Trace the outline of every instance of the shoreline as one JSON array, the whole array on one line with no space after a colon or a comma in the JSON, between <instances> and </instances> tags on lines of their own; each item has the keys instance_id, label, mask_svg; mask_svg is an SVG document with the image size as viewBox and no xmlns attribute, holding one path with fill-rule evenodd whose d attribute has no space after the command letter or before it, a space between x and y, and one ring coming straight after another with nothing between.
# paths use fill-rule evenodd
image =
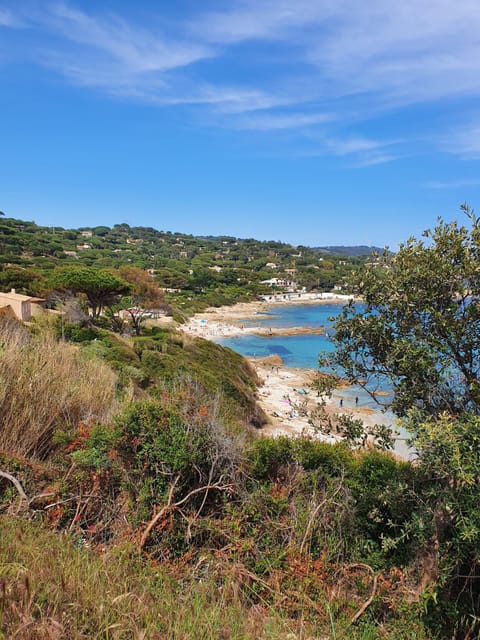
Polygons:
<instances>
[{"instance_id":1,"label":"shoreline","mask_svg":"<svg viewBox=\"0 0 480 640\"><path fill-rule=\"evenodd\" d=\"M381 421L382 415L369 407L351 406L343 402L344 398L340 390L334 391L330 398L320 398L310 386L318 373L316 370L285 367L276 355L264 358L247 358L254 369L263 382L258 389L258 402L269 418L269 423L260 429L262 433L273 436L284 435L297 435L306 434L330 443L339 442L341 437L333 433L329 435L320 433L315 430L309 421L309 413L322 405L326 415L333 418L340 415L348 415L354 418L360 418L369 427Z\"/></svg>"},{"instance_id":2,"label":"shoreline","mask_svg":"<svg viewBox=\"0 0 480 640\"><path fill-rule=\"evenodd\" d=\"M180 329L191 335L212 340L216 338L231 337L248 334L263 336L301 335L322 334L325 328L303 327L279 327L267 328L263 326L245 326L245 321L251 321L262 314L266 315L271 307L278 307L294 305L317 305L347 302L353 297L337 294L332 294L328 296L321 294L297 294L305 297L268 300L263 299L259 301L243 302L230 306L210 307L203 311L192 316Z\"/></svg>"},{"instance_id":3,"label":"shoreline","mask_svg":"<svg viewBox=\"0 0 480 640\"><path fill-rule=\"evenodd\" d=\"M318 372L314 369L303 369L286 367L279 356L269 356L262 358L246 357L262 381L257 391L257 400L270 421L258 431L270 436L307 434L329 443L341 441L341 437L335 434L327 435L316 432L309 421L309 413L321 404L328 416L348 415L362 420L367 427L376 424L390 424L390 420L381 412L366 406L358 405L355 396L350 397L341 386L335 390L330 398L317 398L315 391L309 388ZM180 330L190 335L214 341L219 338L250 334L269 336L321 333L323 329L316 330L311 327L269 328L254 326L245 326L243 322L254 320L256 316L268 311L273 306L284 306L294 304L326 304L339 302L337 297L324 298L320 299L267 301L257 301L216 308L210 308L192 317Z\"/></svg>"}]
</instances>

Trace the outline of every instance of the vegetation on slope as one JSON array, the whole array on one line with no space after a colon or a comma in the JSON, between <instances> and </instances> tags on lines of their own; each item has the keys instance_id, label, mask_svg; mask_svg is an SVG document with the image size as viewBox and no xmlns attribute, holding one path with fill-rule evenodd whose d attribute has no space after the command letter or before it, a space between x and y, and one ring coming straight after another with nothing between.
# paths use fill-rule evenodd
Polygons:
<instances>
[{"instance_id":1,"label":"vegetation on slope","mask_svg":"<svg viewBox=\"0 0 480 640\"><path fill-rule=\"evenodd\" d=\"M102 423L108 422L115 408L115 383L116 377L109 367L97 359L88 357L72 345L58 342L49 330L33 334L22 327L16 322L7 320L0 324L0 410L2 425L0 432L0 449L16 454L37 458L47 457L51 453L53 433L60 428L75 428L81 420L93 418Z\"/></svg>"},{"instance_id":2,"label":"vegetation on slope","mask_svg":"<svg viewBox=\"0 0 480 640\"><path fill-rule=\"evenodd\" d=\"M468 206L462 205L470 225L447 224L440 220L436 228L425 232L425 240L409 239L394 257L385 256L377 268L367 267L353 281L353 290L365 300L366 306L361 313L352 305L347 306L337 324L334 339L336 350L327 359L330 366L340 366L349 380L372 390L382 376L390 381L394 390L393 408L413 438L419 457L417 469L428 479L422 502L417 503L417 527L429 528L429 538L425 553L429 560L434 599L443 624L461 618L472 637L480 633L480 521L478 512L480 448L480 220Z\"/></svg>"},{"instance_id":3,"label":"vegetation on slope","mask_svg":"<svg viewBox=\"0 0 480 640\"><path fill-rule=\"evenodd\" d=\"M384 553L381 538L393 535L409 516L414 485L418 481L413 468L379 453L354 454L341 444L334 447L311 440L254 438L238 426L246 421L241 402L232 406L233 393L222 403L222 383L215 392L201 384L208 381L208 342L196 340L181 350L193 350L199 344L198 367L205 371L204 381L182 373L164 380L158 371L144 386L132 387L132 380L119 386L114 375L98 377L104 394L116 395L117 415L113 419L80 413L74 419L57 419L55 431L42 439L42 448L28 447L20 456L15 442L6 442L0 456L0 468L21 482L27 498L23 500L8 477L1 478L0 526L2 538L0 607L3 633L21 638L144 637L199 637L197 624L202 626L201 638L286 637L288 632L320 637L333 628L338 637L373 637L379 620L392 637L405 637L404 612L408 588L418 580L418 570L403 571L396 566L412 558L414 546L410 538ZM53 363L65 349L84 367L93 366L94 346L117 337L94 328L98 335L76 347L48 337L49 357ZM232 368L238 356L214 345L215 366L234 377L241 375ZM43 350L46 327L25 339L30 350ZM122 353L137 358L135 368L143 365L134 340L121 342ZM187 609L164 614L174 599ZM58 380L50 380L53 389L59 388L66 370L58 369ZM368 614L358 613L374 589L374 599L367 604ZM116 366L124 366L117 344L114 348ZM155 334L138 338L144 349L148 340L155 342ZM56 530L66 535L56 543L51 532ZM48 544L52 552L39 555L38 549ZM422 625L415 625L415 637L423 637ZM8 423L2 421L2 434L9 434ZM165 330L164 343L175 338Z\"/></svg>"},{"instance_id":4,"label":"vegetation on slope","mask_svg":"<svg viewBox=\"0 0 480 640\"><path fill-rule=\"evenodd\" d=\"M308 290L331 290L335 285L343 286L349 274L367 258L322 253L307 247L296 247L276 241L262 242L251 239L240 239L229 237L200 237L120 224L111 228L102 226L85 229L70 229L44 227L14 218L2 218L0 226L0 291L15 288L18 292L33 295L48 294L51 288L51 275L53 270L68 267L84 268L92 267L111 270L114 275L125 279L125 270L134 267L152 274L158 286L168 290L166 299L178 309L179 314L189 314L209 306L217 306L254 298L273 289L261 282L274 278L291 281Z\"/></svg>"},{"instance_id":5,"label":"vegetation on slope","mask_svg":"<svg viewBox=\"0 0 480 640\"><path fill-rule=\"evenodd\" d=\"M426 244L411 240L395 257L389 256L362 271L352 285L366 298L367 314L349 307L337 326L337 359L351 379L388 372L397 390L396 406L414 435L419 459L413 466L376 450L349 449L346 443L329 445L312 438L258 438L246 425L262 423L255 406L255 375L238 355L205 341L182 336L174 327L145 328L142 335L121 336L108 331L108 318L57 323L55 339L49 326L34 325L27 330L2 319L2 383L8 386L0 427L0 628L5 637L30 638L343 638L438 639L479 637L479 570L478 469L480 464L477 347L479 221L470 213L472 229L440 224ZM21 406L26 395L30 410L14 414L15 401ZM42 421L34 419L37 402Z\"/></svg>"}]
</instances>

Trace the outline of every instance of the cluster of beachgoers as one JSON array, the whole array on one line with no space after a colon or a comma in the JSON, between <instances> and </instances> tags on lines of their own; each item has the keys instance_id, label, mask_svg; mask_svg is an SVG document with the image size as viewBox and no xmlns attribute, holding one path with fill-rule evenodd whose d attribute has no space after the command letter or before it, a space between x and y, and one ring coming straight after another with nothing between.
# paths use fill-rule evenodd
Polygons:
<instances>
[{"instance_id":1,"label":"cluster of beachgoers","mask_svg":"<svg viewBox=\"0 0 480 640\"><path fill-rule=\"evenodd\" d=\"M319 398L311 385L319 372L313 370L285 367L280 357L275 355L262 358L247 358L250 362L263 382L258 391L258 401L270 420L263 430L270 435L292 435L304 433L311 434L326 441L335 442L338 436L318 433L311 424L310 416L320 403L329 415L344 413L362 419L364 423L372 425L382 421L383 415L369 407L359 404L358 397L350 396L340 389L329 398ZM274 328L252 325L252 321L260 317L275 305L298 304L298 297L287 300L252 302L209 309L191 318L189 322L182 326L182 330L191 335L213 340L246 334L267 335L287 335L312 333L312 329L308 327ZM338 301L338 297L302 299L302 303L319 304L322 300L326 302Z\"/></svg>"}]
</instances>

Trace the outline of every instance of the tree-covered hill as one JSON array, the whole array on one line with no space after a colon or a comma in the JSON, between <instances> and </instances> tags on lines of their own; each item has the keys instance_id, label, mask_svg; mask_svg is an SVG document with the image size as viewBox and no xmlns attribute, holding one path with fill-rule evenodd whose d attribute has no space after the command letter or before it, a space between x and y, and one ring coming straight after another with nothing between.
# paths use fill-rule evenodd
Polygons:
<instances>
[{"instance_id":1,"label":"tree-covered hill","mask_svg":"<svg viewBox=\"0 0 480 640\"><path fill-rule=\"evenodd\" d=\"M237 295L254 295L266 288L262 281L276 279L295 283L300 288L326 290L343 286L351 271L365 261L365 257L349 256L332 253L324 254L308 247L292 245L275 241L261 241L224 236L214 237L200 237L139 226L132 227L124 223L112 227L102 226L74 229L41 226L34 223L12 218L1 218L0 223L0 289L17 284L16 288L35 293L35 274L49 271L59 266L72 264L117 269L123 265L132 265L151 272L159 285L165 288L187 290L196 294L209 288L230 289Z\"/></svg>"},{"instance_id":2,"label":"tree-covered hill","mask_svg":"<svg viewBox=\"0 0 480 640\"><path fill-rule=\"evenodd\" d=\"M375 246L359 245L352 246L335 245L329 246L314 247L313 249L318 252L351 257L370 256L372 253L381 254L385 249Z\"/></svg>"}]
</instances>

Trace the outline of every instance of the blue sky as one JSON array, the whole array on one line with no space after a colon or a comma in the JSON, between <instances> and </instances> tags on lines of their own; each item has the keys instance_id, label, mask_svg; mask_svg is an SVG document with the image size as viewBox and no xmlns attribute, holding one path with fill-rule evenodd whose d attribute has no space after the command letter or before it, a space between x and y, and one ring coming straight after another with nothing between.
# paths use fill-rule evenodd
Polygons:
<instances>
[{"instance_id":1,"label":"blue sky","mask_svg":"<svg viewBox=\"0 0 480 640\"><path fill-rule=\"evenodd\" d=\"M447 220L458 218L461 202L480 207L480 3L476 0L373 0L367 3L356 0L142 0L68 1L0 0L0 211L46 225L84 226L125 222L196 234L224 234L312 245L333 244L378 244L392 247L434 225L438 215Z\"/></svg>"}]
</instances>

